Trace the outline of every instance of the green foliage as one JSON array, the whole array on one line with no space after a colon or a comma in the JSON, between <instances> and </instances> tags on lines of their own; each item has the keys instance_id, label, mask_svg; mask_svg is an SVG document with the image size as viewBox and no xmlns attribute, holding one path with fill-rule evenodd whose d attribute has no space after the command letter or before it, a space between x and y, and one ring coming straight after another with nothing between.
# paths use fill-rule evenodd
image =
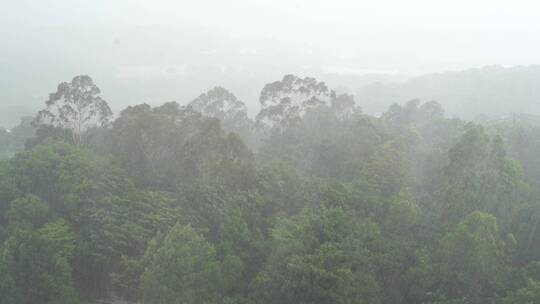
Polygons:
<instances>
[{"instance_id":1,"label":"green foliage","mask_svg":"<svg viewBox=\"0 0 540 304\"><path fill-rule=\"evenodd\" d=\"M452 299L463 297L471 303L483 303L495 295L506 269L508 261L504 249L504 243L498 235L498 229L495 217L491 215L476 211L472 213L459 223L455 230L447 233L440 241L435 258L440 272L439 287L444 290L444 294Z\"/></svg>"},{"instance_id":2,"label":"green foliage","mask_svg":"<svg viewBox=\"0 0 540 304\"><path fill-rule=\"evenodd\" d=\"M32 195L27 195L27 196L19 198L15 200L11 203L6 215L8 220L10 224L14 225L23 224L28 224L32 227L38 227L44 224L48 219L49 213L49 209L47 204L42 201L37 197Z\"/></svg>"},{"instance_id":3,"label":"green foliage","mask_svg":"<svg viewBox=\"0 0 540 304\"><path fill-rule=\"evenodd\" d=\"M279 132L275 131L263 140L258 152L258 158L263 163L280 161L294 167L304 174L328 179L349 180L355 179L367 158L375 154L378 147L391 138L384 128L380 126L378 121L359 113L353 113L345 119L338 115L331 107L322 106L315 108L309 109L301 120L292 127L284 129Z\"/></svg>"},{"instance_id":4,"label":"green foliage","mask_svg":"<svg viewBox=\"0 0 540 304\"><path fill-rule=\"evenodd\" d=\"M266 270L260 274L257 280L262 297L268 303L347 303L351 302L360 303L374 303L377 299L376 295L379 291L372 266L372 255L370 251L374 241L379 237L379 231L377 225L368 221L362 222L356 222L346 215L342 209L322 209L318 211L308 209L293 219L283 219L277 224L272 233L275 244L275 251Z\"/></svg>"},{"instance_id":5,"label":"green foliage","mask_svg":"<svg viewBox=\"0 0 540 304\"><path fill-rule=\"evenodd\" d=\"M249 177L243 177L245 171L250 171L244 166L245 160L250 160L252 156L243 143L236 135L225 135L221 128L218 120L205 117L188 107L181 107L175 102L152 108L145 104L128 108L120 113L120 117L114 122L111 132L112 152L118 156L118 160L129 172L140 186L171 190L181 183L201 182L205 183L212 182L220 184L227 183L245 183Z\"/></svg>"},{"instance_id":6,"label":"green foliage","mask_svg":"<svg viewBox=\"0 0 540 304\"><path fill-rule=\"evenodd\" d=\"M126 108L109 127L87 128L83 131L86 145L80 145L74 130L65 125L40 127L23 150L0 163L0 303L69 303L123 300L146 303L262 303L377 303L392 304L415 303L535 303L538 292L540 249L540 196L535 186L535 145L525 143L538 137L534 128L525 131L507 126L483 126L444 117L444 112L438 103L413 101L392 107L379 118L361 114L351 95L337 95L315 79L287 76L283 81L268 85L261 96L269 105L261 118L276 123L275 129L247 130L243 137L257 135L258 151L249 151L241 135L223 132L221 122L226 130L238 128L229 116L246 118L241 102L224 89L214 89L185 108L174 102L155 107L144 104ZM294 109L287 103L295 96L307 103ZM297 81L299 88L287 87ZM291 113L272 113L281 109Z\"/></svg>"},{"instance_id":7,"label":"green foliage","mask_svg":"<svg viewBox=\"0 0 540 304\"><path fill-rule=\"evenodd\" d=\"M540 302L540 283L533 280L529 280L526 286L518 290L514 293L506 297L503 302L505 304L534 304Z\"/></svg>"},{"instance_id":8,"label":"green foliage","mask_svg":"<svg viewBox=\"0 0 540 304\"><path fill-rule=\"evenodd\" d=\"M45 227L37 231L17 229L10 238L5 241L0 263L5 270L2 281L2 285L8 287L3 294L7 299L16 299L14 303L30 303L70 304L78 302L76 292L73 286L69 261L72 249L72 241L69 230L60 224L53 224L55 227Z\"/></svg>"},{"instance_id":9,"label":"green foliage","mask_svg":"<svg viewBox=\"0 0 540 304\"><path fill-rule=\"evenodd\" d=\"M142 296L144 301L163 304L174 303L218 303L220 298L218 293L221 285L220 278L221 265L216 258L215 248L189 226L176 224L167 234L157 247L149 249L148 256L149 264L142 276L141 281Z\"/></svg>"},{"instance_id":10,"label":"green foliage","mask_svg":"<svg viewBox=\"0 0 540 304\"><path fill-rule=\"evenodd\" d=\"M512 223L502 220L508 218L503 215L514 214L522 202L528 198L527 188L523 181L520 169L515 163L507 159L502 144L501 137L496 137L491 140L481 126L470 125L460 141L448 152L449 158L449 163L443 170L442 182L439 190L442 205L441 220L445 223L452 225L469 213L476 210L480 210L491 213L500 218L502 226L505 230Z\"/></svg>"}]
</instances>

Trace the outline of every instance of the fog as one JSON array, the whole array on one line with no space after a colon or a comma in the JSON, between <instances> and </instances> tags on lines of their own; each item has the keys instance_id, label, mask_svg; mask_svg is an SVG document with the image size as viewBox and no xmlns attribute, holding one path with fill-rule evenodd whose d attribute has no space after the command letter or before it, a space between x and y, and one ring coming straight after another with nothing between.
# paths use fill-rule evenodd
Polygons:
<instances>
[{"instance_id":1,"label":"fog","mask_svg":"<svg viewBox=\"0 0 540 304\"><path fill-rule=\"evenodd\" d=\"M454 304L511 304L540 303L540 5L538 1L480 1L211 0L0 0L0 304Z\"/></svg>"},{"instance_id":2,"label":"fog","mask_svg":"<svg viewBox=\"0 0 540 304\"><path fill-rule=\"evenodd\" d=\"M309 1L305 0L165 1L71 1L67 0L29 1L2 0L0 46L0 103L4 124L11 125L17 122L17 114L30 114L57 84L79 74L89 74L94 78L115 110L139 102L158 103L169 100L185 103L211 87L221 85L232 91L247 104L251 115L257 114L259 93L265 83L276 80L289 73L316 77L334 87L340 87L352 92L375 81L393 82L428 73L463 70L498 64L507 67L540 63L539 21L537 15L540 5L534 1L517 1L510 6L507 1L454 1L442 3L431 1Z\"/></svg>"}]
</instances>

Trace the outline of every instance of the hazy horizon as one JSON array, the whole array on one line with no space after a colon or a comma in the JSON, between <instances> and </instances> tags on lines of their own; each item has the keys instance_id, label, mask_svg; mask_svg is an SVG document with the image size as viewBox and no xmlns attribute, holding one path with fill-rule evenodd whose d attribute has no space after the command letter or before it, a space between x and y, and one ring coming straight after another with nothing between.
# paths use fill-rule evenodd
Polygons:
<instances>
[{"instance_id":1,"label":"hazy horizon","mask_svg":"<svg viewBox=\"0 0 540 304\"><path fill-rule=\"evenodd\" d=\"M540 43L535 34L540 28L540 23L535 14L540 5L532 1L521 1L509 8L504 1L454 1L450 3L382 1L373 2L337 1L292 1L244 0L227 2L204 0L193 3L185 1L96 1L92 2L57 0L35 2L4 0L0 38L5 43L0 50L0 107L36 109L59 82L68 81L75 75L86 74L92 76L116 111L130 104L147 102L153 104L174 100L184 104L214 86L225 86L247 104L252 115L258 111L258 95L264 84L278 80L285 74L316 77L334 87L343 88L353 93L361 87L374 81L393 82L428 73L465 70L495 65L514 67L540 63Z\"/></svg>"}]
</instances>

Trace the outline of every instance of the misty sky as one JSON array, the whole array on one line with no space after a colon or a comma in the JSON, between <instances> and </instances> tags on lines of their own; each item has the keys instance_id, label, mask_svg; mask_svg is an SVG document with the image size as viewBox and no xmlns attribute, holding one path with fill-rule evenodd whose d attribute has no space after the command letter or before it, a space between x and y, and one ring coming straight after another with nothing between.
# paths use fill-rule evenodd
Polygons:
<instances>
[{"instance_id":1,"label":"misty sky","mask_svg":"<svg viewBox=\"0 0 540 304\"><path fill-rule=\"evenodd\" d=\"M260 55L264 61L265 44L275 43L291 50L291 56L305 59L321 66L339 71L377 71L413 74L436 71L461 69L492 64L511 65L540 63L540 1L496 1L490 0L414 1L292 0L240 0L218 1L204 0L190 1L155 0L151 1L131 0L96 0L90 1L68 0L2 0L1 17L2 31L13 31L34 27L125 27L159 25L168 28L202 28L218 31L231 38L246 52Z\"/></svg>"},{"instance_id":2,"label":"misty sky","mask_svg":"<svg viewBox=\"0 0 540 304\"><path fill-rule=\"evenodd\" d=\"M310 76L326 82L331 87L354 93L360 87L376 81L399 82L409 77L432 72L454 71L493 65L510 66L540 64L540 1L457 0L449 1L410 0L406 1L375 0L370 1L336 0L150 0L0 0L0 117L4 125L14 125L22 115L31 115L42 106L48 94L62 81L69 81L75 75L88 74L95 80L116 113L128 105L143 103L158 104L173 100L185 104L203 92L215 86L224 86L248 105L252 116L259 111L258 97L263 86L290 73L303 77Z\"/></svg>"}]
</instances>

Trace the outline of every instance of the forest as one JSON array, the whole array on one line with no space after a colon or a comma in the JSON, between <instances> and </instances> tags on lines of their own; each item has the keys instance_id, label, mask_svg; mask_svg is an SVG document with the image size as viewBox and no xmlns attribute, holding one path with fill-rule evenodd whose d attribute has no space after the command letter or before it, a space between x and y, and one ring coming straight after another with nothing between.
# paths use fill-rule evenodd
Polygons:
<instances>
[{"instance_id":1,"label":"forest","mask_svg":"<svg viewBox=\"0 0 540 304\"><path fill-rule=\"evenodd\" d=\"M540 303L540 117L524 114L472 121L446 117L444 107L436 101L414 99L391 105L379 116L363 113L362 101L349 94L343 94L314 78L288 75L263 87L259 96L260 109L255 117L248 115L247 105L224 87L215 87L188 102L140 103L113 114L106 96L90 76L80 75L58 85L33 117L23 117L18 127L0 130L0 304L83 304L98 303L189 304L515 304Z\"/></svg>"}]
</instances>

